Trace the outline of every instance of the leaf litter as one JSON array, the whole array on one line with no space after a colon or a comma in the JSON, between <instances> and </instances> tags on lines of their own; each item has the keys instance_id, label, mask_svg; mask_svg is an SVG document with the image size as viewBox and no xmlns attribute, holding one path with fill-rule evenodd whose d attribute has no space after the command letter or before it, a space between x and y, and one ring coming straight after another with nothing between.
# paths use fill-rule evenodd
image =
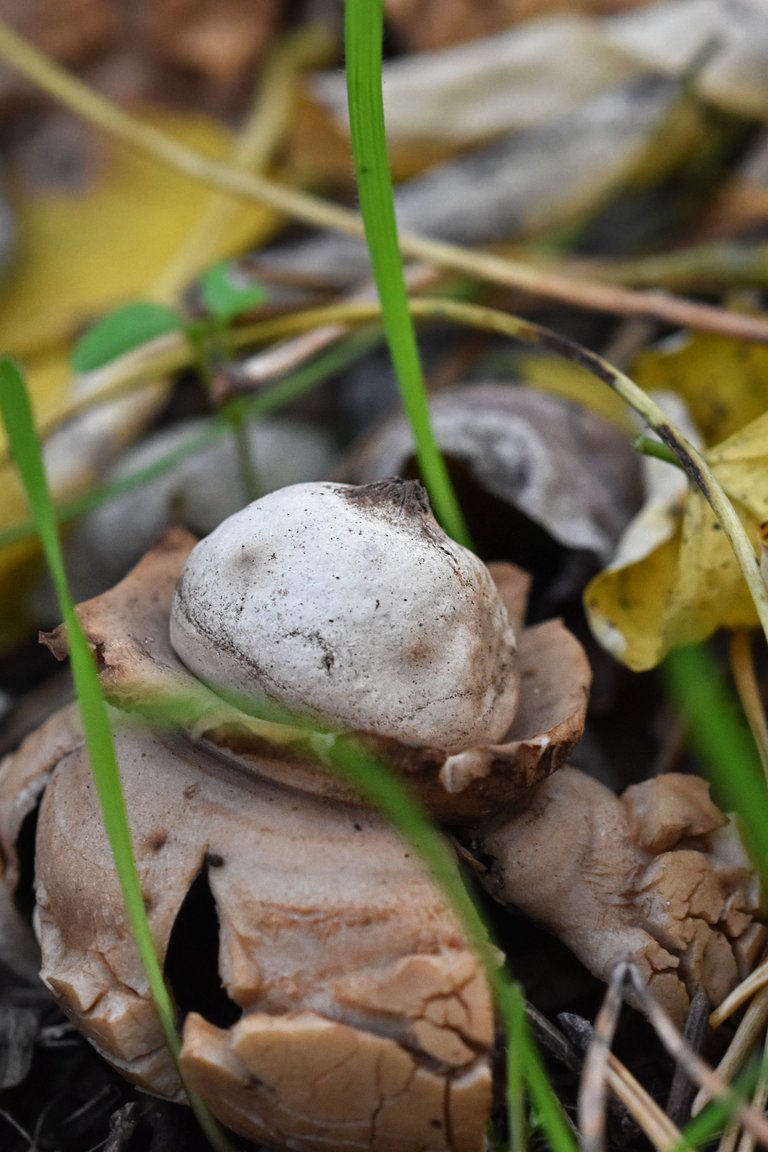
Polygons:
<instances>
[{"instance_id":1,"label":"leaf litter","mask_svg":"<svg viewBox=\"0 0 768 1152\"><path fill-rule=\"evenodd\" d=\"M687 244L718 229L746 245L760 242L759 197L740 215L727 170L719 171L705 216L689 209L682 228L671 204L676 173L705 151L711 126L699 96L756 125L766 117L762 33L754 5L715 5L699 0L669 0L619 15L535 17L485 40L422 56L395 52L386 79L390 133L412 176L397 191L404 225L465 244L513 243L535 262L547 244L549 261L570 250L601 260L599 224L620 258L649 243L633 219L660 206L666 234ZM506 410L492 406L483 432L485 363L504 362L498 344L459 340L461 388L434 397L436 427L454 404L444 445L456 459L470 518L485 557L525 562L534 569L533 620L557 601L584 642L601 684L578 759L588 771L607 759L619 792L629 785L653 792L652 780L639 785L623 773L622 760L650 767L669 745L669 722L657 680L642 679L643 689L595 646L577 602L586 580L585 613L599 642L630 669L653 669L675 646L703 641L718 629L754 628L757 620L737 563L709 505L678 468L646 459L643 503L625 415L604 398L593 402L574 371L529 358L520 377L568 398L566 404L509 382L498 385L538 412L518 428L515 460L504 458ZM98 147L115 153L80 201L44 191L18 201L26 247L4 295L3 350L25 353L42 424L68 404L65 355L82 324L125 299L151 299L151 289L210 194L193 189L167 196L170 177L150 178L115 145ZM630 358L629 373L648 391L674 391L675 422L696 438L755 544L766 510L764 348L697 332L668 338ZM714 1001L738 978L719 941L746 930L755 905L732 892L747 868L719 841L709 864L717 878L674 887L671 858L698 868L717 830L695 825L694 807L668 836L621 843L632 877L611 900L662 948L683 948L682 974L694 995L693 954L708 956L705 983ZM0 1113L19 1148L33 1130L40 1147L82 1147L107 1138L109 1147L137 1148L142 1140L200 1142L171 1104L146 1107L73 1035L67 1057L94 1089L80 1120L62 1105L68 1075L60 1069L51 1079L49 1124L28 1099L50 1057L19 971L1 981L10 1085L0 1097ZM554 900L538 910L527 905L543 874L534 867L527 891L503 896L513 910L493 913L498 939L531 998L547 1015L595 1016L602 991L587 971L609 978L603 936L588 936L581 917L572 938L555 924ZM365 259L344 239L319 237L266 247L275 217L248 207L223 233L205 261L258 244L254 261L327 296L366 277ZM293 416L330 427L345 458L337 475L367 479L360 462L379 453L375 475L407 470L409 446L397 419L357 444L338 432L332 380L294 408ZM22 698L20 670L39 609L22 584L19 547L0 556L10 593L2 595L3 685ZM171 70L185 59L218 92L212 106L236 99L220 63L249 55L231 31L241 26L231 12L204 51L195 26L166 55ZM658 1099L673 1066L629 1013L618 1029L610 1082L615 1088L622 1057ZM478 827L458 846L466 863L497 896L513 872L502 860L523 842ZM515 298L512 305L590 347L607 348L620 336L611 322ZM96 436L92 475L103 472L155 417L147 414L117 436L114 413ZM210 395L186 379L163 419L210 418ZM545 699L566 633L551 631L548 654L531 685ZM21 519L24 505L8 467L3 474L5 524ZM565 802L572 824L578 804L567 801L571 767L551 776L552 807ZM435 43L453 39L448 9L417 31ZM549 798L535 788L509 825L523 827ZM315 1022L304 1019L283 1052L313 1049ZM188 519L190 503L169 498L154 525ZM585 966L518 914L525 909L570 944ZM587 802L587 817L628 803L598 789ZM637 1128L610 1124L610 1141L619 1148L639 1147ZM441 162L428 172L413 171L413 139L429 140L424 154ZM681 913L675 929L659 927L660 906L654 885ZM597 421L592 405L614 425L583 445L575 431ZM114 534L132 536L136 512L116 504ZM3 934L28 933L14 903L0 919ZM392 5L392 32L406 44L407 5ZM552 1068L564 1102L575 1101L575 1077ZM649 1108L634 1096L633 1115L643 1130L657 1133ZM214 369L237 375L237 359L217 348ZM247 274L241 289L260 307L260 277ZM695 902L722 883L717 914ZM333 80L323 76L314 86L333 105ZM126 169L124 185L102 183L113 166ZM671 992L667 1004L681 1023L686 1005ZM627 911L630 891L643 905L635 921ZM742 295L735 307L759 308L760 297ZM305 171L318 172L317 152L308 147ZM698 59L714 31L717 42L712 58ZM176 113L170 130L180 137L188 120ZM520 532L520 509L540 534ZM241 1029L239 1053L258 1043ZM427 798L430 763L418 767ZM513 100L514 85L526 85L526 102ZM514 466L527 458L529 487ZM676 139L659 161L659 139ZM294 136L293 172L303 171ZM718 1040L709 1037L706 1052L716 1058ZM44 883L64 883L54 867ZM402 767L412 772L417 759L410 752ZM589 565L571 563L578 553L588 553ZM310 779L293 763L299 787ZM214 127L222 148L233 138ZM330 181L340 181L329 151ZM637 705L650 723L640 732ZM678 766L697 767L687 751ZM67 429L57 441L66 457ZM301 1112L308 1102L287 1095ZM758 237L738 232L748 222ZM681 399L691 419L676 414ZM572 866L582 847L566 853ZM231 1120L243 1101L234 1095ZM510 306L497 291L493 303Z\"/></svg>"}]
</instances>

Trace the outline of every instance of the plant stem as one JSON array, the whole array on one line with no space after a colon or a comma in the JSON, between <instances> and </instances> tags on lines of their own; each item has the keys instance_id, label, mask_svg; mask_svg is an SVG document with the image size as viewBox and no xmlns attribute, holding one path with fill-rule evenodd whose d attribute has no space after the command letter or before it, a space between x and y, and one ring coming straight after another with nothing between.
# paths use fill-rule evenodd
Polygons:
<instances>
[{"instance_id":1,"label":"plant stem","mask_svg":"<svg viewBox=\"0 0 768 1152\"><path fill-rule=\"evenodd\" d=\"M738 629L731 634L729 649L729 659L734 683L760 758L764 773L768 781L768 724L756 674L751 641L751 633L744 629Z\"/></svg>"},{"instance_id":2,"label":"plant stem","mask_svg":"<svg viewBox=\"0 0 768 1152\"><path fill-rule=\"evenodd\" d=\"M658 441L643 435L636 435L632 440L632 447L639 453L649 457L658 459L664 462L680 468L680 462L675 454L665 445Z\"/></svg>"}]
</instances>

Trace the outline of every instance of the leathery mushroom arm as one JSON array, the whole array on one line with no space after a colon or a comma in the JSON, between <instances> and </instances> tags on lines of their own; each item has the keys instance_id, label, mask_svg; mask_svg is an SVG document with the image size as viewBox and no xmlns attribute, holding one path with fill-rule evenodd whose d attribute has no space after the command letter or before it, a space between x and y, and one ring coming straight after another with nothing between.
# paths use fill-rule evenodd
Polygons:
<instances>
[{"instance_id":1,"label":"leathery mushroom arm","mask_svg":"<svg viewBox=\"0 0 768 1152\"><path fill-rule=\"evenodd\" d=\"M367 808L285 788L198 748L181 733L156 732L113 710L115 741L144 897L158 954L166 966L191 888L205 884L218 926L214 996L218 1008L181 1002L183 1072L223 1122L256 1142L312 1152L322 1146L382 1152L482 1152L491 1102L492 1007L486 979L441 895L418 860L383 819ZM15 794L3 787L24 779L44 789L37 829L36 928L42 952L42 977L76 1025L122 1074L152 1093L178 1099L182 1088L162 1036L140 961L131 938L82 738L69 709L51 720L0 769L0 854L7 861L6 884L14 885ZM187 968L212 942L197 936L185 943Z\"/></svg>"},{"instance_id":2,"label":"leathery mushroom arm","mask_svg":"<svg viewBox=\"0 0 768 1152\"><path fill-rule=\"evenodd\" d=\"M707 783L696 777L671 773L631 786L619 798L600 782L568 766L532 790L528 804L516 814L500 816L476 830L474 841L488 867L483 882L494 897L531 917L563 941L593 974L606 981L617 961L630 959L638 966L653 994L678 1024L682 1023L695 988L702 985L712 1004L718 1003L751 967L767 934L758 920L760 899L757 881L734 827L709 798Z\"/></svg>"}]
</instances>

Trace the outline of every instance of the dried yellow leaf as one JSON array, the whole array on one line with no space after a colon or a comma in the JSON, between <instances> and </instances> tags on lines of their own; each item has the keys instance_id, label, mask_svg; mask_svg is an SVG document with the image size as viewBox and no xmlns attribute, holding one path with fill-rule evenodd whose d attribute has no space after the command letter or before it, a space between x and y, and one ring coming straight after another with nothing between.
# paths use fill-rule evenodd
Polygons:
<instances>
[{"instance_id":1,"label":"dried yellow leaf","mask_svg":"<svg viewBox=\"0 0 768 1152\"><path fill-rule=\"evenodd\" d=\"M633 379L646 391L669 390L684 398L695 424L708 444L717 444L768 410L768 347L705 333L697 333L684 336L676 336L659 347L645 351L636 358L632 370Z\"/></svg>"},{"instance_id":2,"label":"dried yellow leaf","mask_svg":"<svg viewBox=\"0 0 768 1152\"><path fill-rule=\"evenodd\" d=\"M0 349L23 360L38 425L44 425L64 412L71 398L68 356L72 340L87 323L123 301L153 296L153 287L205 211L215 193L182 174L109 139L98 139L93 146L98 159L85 185L66 190L39 187L25 192L19 173L9 175L18 219L20 254L0 301ZM214 158L230 157L235 139L232 132L211 119L151 110L144 118L164 132ZM24 585L19 564L28 563L35 550L28 544L0 551L0 649L12 642L24 626L19 600ZM250 203L237 206L209 259L215 260L263 240L275 225L275 214ZM11 464L0 464L0 529L25 518L26 506ZM7 448L4 431L0 426L0 452Z\"/></svg>"},{"instance_id":3,"label":"dried yellow leaf","mask_svg":"<svg viewBox=\"0 0 768 1152\"><path fill-rule=\"evenodd\" d=\"M657 665L673 647L702 641L719 628L753 627L757 621L754 607L733 551L710 508L698 490L688 489L683 476L654 461L656 481L648 502L626 531L613 563L589 583L585 595L585 607L595 636L615 657L637 672ZM708 464L732 501L749 535L756 541L758 525L768 518L768 414L763 415L706 453ZM667 479L662 493L658 492L659 468L679 478L677 484Z\"/></svg>"}]
</instances>

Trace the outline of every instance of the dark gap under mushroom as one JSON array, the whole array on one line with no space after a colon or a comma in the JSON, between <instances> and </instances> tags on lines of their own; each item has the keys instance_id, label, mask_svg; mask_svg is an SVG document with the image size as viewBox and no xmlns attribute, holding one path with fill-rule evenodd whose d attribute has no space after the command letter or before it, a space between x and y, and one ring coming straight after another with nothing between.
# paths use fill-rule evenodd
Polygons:
<instances>
[{"instance_id":1,"label":"dark gap under mushroom","mask_svg":"<svg viewBox=\"0 0 768 1152\"><path fill-rule=\"evenodd\" d=\"M219 922L215 902L208 879L208 869L206 865L198 874L190 887L178 912L172 928L165 960L164 973L173 995L181 1023L189 1013L194 1011L216 1026L226 1028L239 1020L242 1014L241 1008L229 998L222 982L218 967L220 936Z\"/></svg>"},{"instance_id":2,"label":"dark gap under mushroom","mask_svg":"<svg viewBox=\"0 0 768 1152\"><path fill-rule=\"evenodd\" d=\"M18 860L18 881L13 896L13 901L17 910L27 923L31 923L35 902L35 863L37 828L42 798L42 792L33 808L27 813L22 822L16 842L16 849Z\"/></svg>"}]
</instances>

